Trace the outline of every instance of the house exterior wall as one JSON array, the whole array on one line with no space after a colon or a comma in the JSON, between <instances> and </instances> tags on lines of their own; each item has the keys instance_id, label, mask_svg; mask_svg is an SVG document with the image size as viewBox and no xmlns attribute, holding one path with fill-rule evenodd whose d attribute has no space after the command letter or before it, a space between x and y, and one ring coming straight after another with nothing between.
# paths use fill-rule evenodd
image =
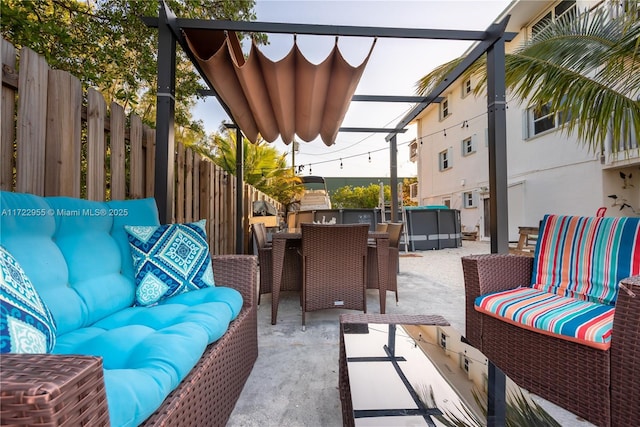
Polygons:
<instances>
[{"instance_id":1,"label":"house exterior wall","mask_svg":"<svg viewBox=\"0 0 640 427\"><path fill-rule=\"evenodd\" d=\"M531 136L526 135L528 105L507 92L507 154L509 225L509 241L517 241L519 226L537 226L545 213L594 216L599 208L607 207L606 216L635 215L630 208L620 210L622 198L640 214L640 158L636 149L623 154L615 161L607 154L593 153L574 135L570 135L560 127ZM432 104L417 119L417 143L418 201L420 205L449 204L451 208L460 210L463 230L479 228L481 238L489 238L488 213L489 184L487 120L487 104L486 95L463 94L467 83L461 78L449 87L445 94L449 116L442 118L442 105ZM539 2L521 1L512 5L510 25L507 30L519 33L513 42L506 44L507 53L515 49L525 40L531 26L560 2ZM464 155L463 140L471 137L475 151ZM440 154L448 150L448 169L442 170ZM590 1L576 1L578 8L592 7L600 2ZM471 78L471 87L475 88L478 78Z\"/></svg>"}]
</instances>

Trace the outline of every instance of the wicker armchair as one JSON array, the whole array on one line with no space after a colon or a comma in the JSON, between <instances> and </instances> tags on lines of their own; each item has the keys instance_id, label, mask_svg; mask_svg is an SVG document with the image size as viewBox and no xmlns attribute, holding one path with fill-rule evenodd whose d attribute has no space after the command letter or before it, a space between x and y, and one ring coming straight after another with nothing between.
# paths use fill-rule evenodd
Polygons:
<instances>
[{"instance_id":1,"label":"wicker armchair","mask_svg":"<svg viewBox=\"0 0 640 427\"><path fill-rule=\"evenodd\" d=\"M305 327L305 313L311 311L334 308L361 310L366 311L366 285L368 224L357 224L327 225L302 223L303 289L303 302L302 319L303 331Z\"/></svg>"},{"instance_id":2,"label":"wicker armchair","mask_svg":"<svg viewBox=\"0 0 640 427\"><path fill-rule=\"evenodd\" d=\"M258 299L258 304L260 304L261 294L272 293L273 283L273 261L272 248L267 242L266 229L263 223L256 223L252 224L254 242L257 249L259 268L260 273ZM288 242L285 254L281 291L299 291L302 287L302 274L299 250L299 246L292 242Z\"/></svg>"},{"instance_id":3,"label":"wicker armchair","mask_svg":"<svg viewBox=\"0 0 640 427\"><path fill-rule=\"evenodd\" d=\"M530 283L534 258L516 255L493 254L462 257L466 298L466 338L479 349L519 385L600 426L623 426L636 425L640 416L640 384L637 380L640 376L640 275L623 280L619 291L615 309L611 347L605 351L531 331L478 312L474 308L474 301L479 295L506 290Z\"/></svg>"}]
</instances>

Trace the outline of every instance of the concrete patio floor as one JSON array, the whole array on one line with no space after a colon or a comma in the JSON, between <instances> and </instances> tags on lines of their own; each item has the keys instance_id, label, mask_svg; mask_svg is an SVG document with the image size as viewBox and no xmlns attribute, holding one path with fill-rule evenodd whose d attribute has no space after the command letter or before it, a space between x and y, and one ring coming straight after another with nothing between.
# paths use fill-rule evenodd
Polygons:
<instances>
[{"instance_id":1,"label":"concrete patio floor","mask_svg":"<svg viewBox=\"0 0 640 427\"><path fill-rule=\"evenodd\" d=\"M269 294L263 295L258 313L259 356L227 426L259 427L272 426L342 426L341 407L338 390L338 355L339 333L338 317L340 313L357 313L349 310L324 310L307 314L306 331L301 331L301 314L298 293L283 293L280 301L277 325L270 325L271 299ZM443 316L459 331L464 332L464 286L460 256L490 252L489 243L464 241L462 248L412 252L400 258L400 272L398 276L399 304L395 304L393 293L387 294L387 313L436 314ZM535 398L537 402L551 414L563 427L586 427L593 425L540 398ZM370 289L367 293L367 312L379 313L378 292Z\"/></svg>"}]
</instances>

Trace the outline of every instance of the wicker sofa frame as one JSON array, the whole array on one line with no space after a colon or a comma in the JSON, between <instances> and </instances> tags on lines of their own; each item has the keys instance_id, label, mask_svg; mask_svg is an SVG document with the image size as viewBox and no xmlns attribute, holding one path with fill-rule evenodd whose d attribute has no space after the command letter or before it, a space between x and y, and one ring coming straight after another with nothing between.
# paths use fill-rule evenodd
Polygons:
<instances>
[{"instance_id":1,"label":"wicker sofa frame","mask_svg":"<svg viewBox=\"0 0 640 427\"><path fill-rule=\"evenodd\" d=\"M166 398L161 407L144 422L144 426L190 427L195 426L224 426L231 414L258 355L257 338L257 260L255 256L235 255L212 256L216 282L237 289L244 298L243 308L222 338L208 346L200 360L178 387ZM39 355L3 355L0 364L0 418L3 426L51 426L68 425L109 426L106 396L104 388L102 363L100 358L83 356Z\"/></svg>"},{"instance_id":2,"label":"wicker sofa frame","mask_svg":"<svg viewBox=\"0 0 640 427\"><path fill-rule=\"evenodd\" d=\"M474 305L475 298L484 294L506 290L530 283L534 259L530 257L504 254L466 256L462 258L465 286L466 338L522 387L554 403L599 426L621 426L636 425L640 416L640 382L636 379L640 378L640 275L623 280L617 298L610 350L605 351L524 329L476 311Z\"/></svg>"}]
</instances>

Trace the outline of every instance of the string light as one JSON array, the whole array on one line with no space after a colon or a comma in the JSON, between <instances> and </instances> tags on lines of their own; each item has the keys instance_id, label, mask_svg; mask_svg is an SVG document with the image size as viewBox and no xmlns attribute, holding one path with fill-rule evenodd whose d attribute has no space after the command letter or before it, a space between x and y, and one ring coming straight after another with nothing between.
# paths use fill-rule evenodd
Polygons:
<instances>
[{"instance_id":1,"label":"string light","mask_svg":"<svg viewBox=\"0 0 640 427\"><path fill-rule=\"evenodd\" d=\"M472 117L466 120L464 120L449 127L445 128L441 131L435 131L435 132L418 137L417 139L422 146L423 144L423 140L428 137L436 135L440 132L442 132L445 137L447 136L447 129L452 129L458 126L461 128L469 128L469 121L473 120L486 115L488 113L485 112ZM342 158L339 158L342 170L343 167L343 159L346 159L363 156L366 153L361 153L353 155ZM367 152L369 162L371 162L371 152L385 151L388 150L388 146L380 149L374 150ZM312 163L316 165L335 162L337 160L335 159L328 160ZM401 143L396 146L398 147L405 145L409 145L412 141ZM312 174L311 169L312 164L309 164L309 174ZM362 142L369 137L367 137L358 142ZM507 109L508 107L508 101L507 103ZM301 168L304 169L304 166Z\"/></svg>"}]
</instances>

